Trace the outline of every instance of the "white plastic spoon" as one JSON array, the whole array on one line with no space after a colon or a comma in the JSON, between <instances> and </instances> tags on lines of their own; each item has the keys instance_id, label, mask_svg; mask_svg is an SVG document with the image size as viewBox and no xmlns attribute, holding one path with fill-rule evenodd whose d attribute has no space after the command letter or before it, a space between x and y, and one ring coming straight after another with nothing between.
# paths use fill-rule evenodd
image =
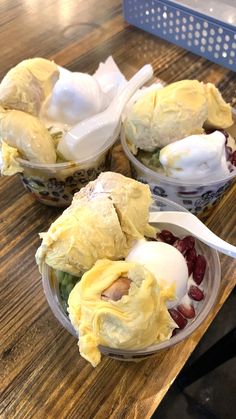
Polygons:
<instances>
[{"instance_id":1,"label":"white plastic spoon","mask_svg":"<svg viewBox=\"0 0 236 419\"><path fill-rule=\"evenodd\" d=\"M78 161L83 160L95 155L97 150L100 150L107 141L112 136L120 122L121 114L128 101L136 91L139 88L153 76L153 69L151 65L147 64L140 69L129 81L125 86L121 93L116 96L106 110L77 124L64 135L58 146L58 151L65 159Z\"/></svg>"},{"instance_id":2,"label":"white plastic spoon","mask_svg":"<svg viewBox=\"0 0 236 419\"><path fill-rule=\"evenodd\" d=\"M170 211L163 211L158 212L150 212L149 222L162 223L171 224L180 227L184 229L197 238L209 246L231 257L236 258L236 246L231 245L220 238L216 235L201 222L197 217L190 213Z\"/></svg>"}]
</instances>

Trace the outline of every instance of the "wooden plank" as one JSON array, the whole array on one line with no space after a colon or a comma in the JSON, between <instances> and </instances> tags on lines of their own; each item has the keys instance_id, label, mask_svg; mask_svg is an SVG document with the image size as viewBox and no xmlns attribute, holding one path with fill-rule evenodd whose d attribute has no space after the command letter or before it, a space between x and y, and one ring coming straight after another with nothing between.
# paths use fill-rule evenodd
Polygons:
<instances>
[{"instance_id":1,"label":"wooden plank","mask_svg":"<svg viewBox=\"0 0 236 419\"><path fill-rule=\"evenodd\" d=\"M76 340L61 327L51 312L43 294L40 275L36 266L34 256L40 242L38 232L46 230L62 210L46 207L34 201L23 188L18 177L0 178L0 198L1 202L0 231L1 244L0 253L0 308L1 312L0 333L1 350L0 371L1 394L0 403L0 415L4 418L110 418L149 418L158 405L235 285L236 279L236 261L221 255L222 279L219 297L213 310L198 330L189 338L171 349L139 363L124 363L105 358L95 370L79 356ZM127 25L121 15L121 1L100 0L98 8L96 1L52 0L43 3L37 0L26 1L17 0L13 3L3 0L0 5L1 27L0 45L2 57L1 76L12 66L26 57L39 55L53 58L58 64L65 65L72 70L93 72L101 60L112 54L126 76L130 77L137 69L147 62L152 63L156 75L168 83L185 78L195 78L216 83L220 88L225 98L235 105L236 75L231 72L142 31ZM235 244L236 240L235 212L236 190L235 185L213 211L207 222L210 228L224 239Z\"/></svg>"}]
</instances>

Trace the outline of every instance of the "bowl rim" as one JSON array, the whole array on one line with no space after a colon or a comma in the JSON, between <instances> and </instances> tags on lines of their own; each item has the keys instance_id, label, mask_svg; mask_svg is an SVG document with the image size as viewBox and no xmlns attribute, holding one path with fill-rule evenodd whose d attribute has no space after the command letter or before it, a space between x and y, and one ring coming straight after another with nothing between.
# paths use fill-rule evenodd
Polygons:
<instances>
[{"instance_id":1,"label":"bowl rim","mask_svg":"<svg viewBox=\"0 0 236 419\"><path fill-rule=\"evenodd\" d=\"M195 180L187 181L189 180L182 180L169 177L162 174L154 171L146 166L137 159L130 150L127 144L127 141L125 135L124 123L122 123L120 137L121 142L123 150L127 157L130 162L139 167L139 169L143 171L146 175L154 179L158 182L162 181L162 182L178 186L183 186L181 187L188 186L192 187L201 186L208 186L218 184L222 182L226 182L232 180L236 175L236 168L231 172L227 175L223 177L214 179L207 182L203 177L203 179ZM236 125L236 109L232 108L232 112L234 123L229 129L234 125Z\"/></svg>"},{"instance_id":2,"label":"bowl rim","mask_svg":"<svg viewBox=\"0 0 236 419\"><path fill-rule=\"evenodd\" d=\"M135 350L129 349L125 349L111 348L103 345L99 345L99 350L104 354L123 356L127 358L138 357L143 355L146 356L171 347L175 345L190 336L202 323L209 314L216 302L219 291L221 278L221 266L219 256L216 250L199 241L202 245L207 247L211 252L216 270L214 277L214 286L203 311L201 311L193 322L185 329L185 334L179 333L167 340L150 346L145 348ZM49 280L51 268L44 262L42 266L42 282L45 295L49 306L55 316L62 326L71 334L78 339L80 339L71 323L68 316L67 317L61 306L57 294L56 297L56 305L55 302L55 297L49 284ZM175 203L165 198L159 197L155 197L153 198L166 203L170 203L175 205L185 212L189 212L186 209Z\"/></svg>"}]
</instances>

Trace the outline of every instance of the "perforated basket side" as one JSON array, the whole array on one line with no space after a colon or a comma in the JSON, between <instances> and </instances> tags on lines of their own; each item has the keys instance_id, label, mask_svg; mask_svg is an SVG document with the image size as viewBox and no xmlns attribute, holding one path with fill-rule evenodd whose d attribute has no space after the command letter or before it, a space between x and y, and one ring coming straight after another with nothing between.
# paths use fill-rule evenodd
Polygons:
<instances>
[{"instance_id":1,"label":"perforated basket side","mask_svg":"<svg viewBox=\"0 0 236 419\"><path fill-rule=\"evenodd\" d=\"M167 40L207 59L230 69L236 72L236 28L232 26L200 13L168 1L148 0L124 0L123 7L125 20L131 24Z\"/></svg>"}]
</instances>

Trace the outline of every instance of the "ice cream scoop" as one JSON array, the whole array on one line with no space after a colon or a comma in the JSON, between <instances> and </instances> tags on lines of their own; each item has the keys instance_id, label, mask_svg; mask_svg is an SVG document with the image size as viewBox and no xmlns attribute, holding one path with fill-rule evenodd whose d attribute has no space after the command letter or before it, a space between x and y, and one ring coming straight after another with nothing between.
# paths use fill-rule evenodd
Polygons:
<instances>
[{"instance_id":1,"label":"ice cream scoop","mask_svg":"<svg viewBox=\"0 0 236 419\"><path fill-rule=\"evenodd\" d=\"M140 240L136 243L127 256L126 260L130 262L137 262L143 265L147 269L152 272L161 288L165 290L166 295L175 293L175 299L167 302L167 306L170 307L174 306L179 301L183 298L187 291L188 270L186 261L182 254L174 247L168 244L160 242Z\"/></svg>"},{"instance_id":2,"label":"ice cream scoop","mask_svg":"<svg viewBox=\"0 0 236 419\"><path fill-rule=\"evenodd\" d=\"M64 135L58 146L58 152L67 160L76 160L85 159L90 157L103 148L107 141L111 138L120 122L121 114L125 105L138 88L151 78L153 74L153 70L151 65L146 65L134 75L125 86L121 93L118 94L106 110L77 124Z\"/></svg>"},{"instance_id":3,"label":"ice cream scoop","mask_svg":"<svg viewBox=\"0 0 236 419\"><path fill-rule=\"evenodd\" d=\"M216 179L217 177L221 178L229 173L229 171L226 159L225 144L226 139L224 134L220 131L216 131L208 135L193 135L172 143L161 149L159 158L161 163L164 168L167 175L174 178L179 179L191 180L198 179Z\"/></svg>"},{"instance_id":4,"label":"ice cream scoop","mask_svg":"<svg viewBox=\"0 0 236 419\"><path fill-rule=\"evenodd\" d=\"M64 71L60 73L60 77L55 85L52 93L44 105L42 116L46 115L47 119L70 125L73 125L99 112L105 108L104 103L106 99L96 79L90 75L84 73Z\"/></svg>"}]
</instances>

